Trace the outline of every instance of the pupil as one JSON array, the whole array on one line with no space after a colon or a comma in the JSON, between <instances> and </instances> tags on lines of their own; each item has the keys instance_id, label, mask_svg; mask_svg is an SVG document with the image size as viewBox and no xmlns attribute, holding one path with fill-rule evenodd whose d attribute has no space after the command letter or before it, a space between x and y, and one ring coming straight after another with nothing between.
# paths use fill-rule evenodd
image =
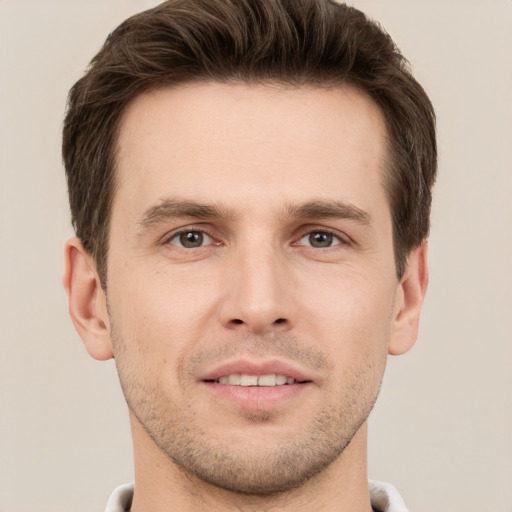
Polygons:
<instances>
[{"instance_id":1,"label":"pupil","mask_svg":"<svg viewBox=\"0 0 512 512\"><path fill-rule=\"evenodd\" d=\"M203 241L203 234L200 232L187 232L180 235L180 242L184 247L189 248L198 247L202 245Z\"/></svg>"},{"instance_id":2,"label":"pupil","mask_svg":"<svg viewBox=\"0 0 512 512\"><path fill-rule=\"evenodd\" d=\"M333 235L329 233L323 232L315 232L310 235L310 242L313 247L320 247L318 248L326 247L330 247L332 244Z\"/></svg>"}]
</instances>

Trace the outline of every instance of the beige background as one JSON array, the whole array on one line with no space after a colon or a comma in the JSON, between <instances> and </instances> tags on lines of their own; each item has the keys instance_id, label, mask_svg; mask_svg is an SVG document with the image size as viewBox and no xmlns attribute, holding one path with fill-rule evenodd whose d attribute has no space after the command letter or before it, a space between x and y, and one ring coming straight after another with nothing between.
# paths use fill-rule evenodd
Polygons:
<instances>
[{"instance_id":1,"label":"beige background","mask_svg":"<svg viewBox=\"0 0 512 512\"><path fill-rule=\"evenodd\" d=\"M370 477L393 482L400 489L412 512L495 512L512 510L512 63L511 0L469 1L356 0L352 3L380 20L403 50L436 106L439 118L440 174L434 205L431 244L431 283L418 342L411 354L391 359L382 394L370 423ZM89 359L67 316L65 296L60 285L63 241L71 234L60 150L60 133L66 94L108 33L128 15L158 3L145 0L0 0L0 208L1 335L0 360L0 511L4 512L81 512L101 510L113 486L132 478L131 448L127 416L112 362L100 363Z\"/></svg>"}]
</instances>

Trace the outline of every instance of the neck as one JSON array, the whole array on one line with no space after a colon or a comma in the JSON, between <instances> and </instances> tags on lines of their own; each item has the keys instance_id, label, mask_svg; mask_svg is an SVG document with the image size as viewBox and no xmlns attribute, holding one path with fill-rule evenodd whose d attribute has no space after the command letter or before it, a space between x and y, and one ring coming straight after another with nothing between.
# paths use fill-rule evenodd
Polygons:
<instances>
[{"instance_id":1,"label":"neck","mask_svg":"<svg viewBox=\"0 0 512 512\"><path fill-rule=\"evenodd\" d=\"M273 495L251 495L235 493L218 487L198 479L178 466L159 450L140 425L132 416L131 421L134 446L135 474L135 492L131 510L137 512L148 510L155 512L167 512L171 511L192 512L206 510L222 510L228 512L242 511L247 512L266 510L284 512L288 511L301 512L305 511L340 512L371 512L371 508L367 480L366 450L367 438L367 426L365 422L340 456L323 471L299 487Z\"/></svg>"}]
</instances>

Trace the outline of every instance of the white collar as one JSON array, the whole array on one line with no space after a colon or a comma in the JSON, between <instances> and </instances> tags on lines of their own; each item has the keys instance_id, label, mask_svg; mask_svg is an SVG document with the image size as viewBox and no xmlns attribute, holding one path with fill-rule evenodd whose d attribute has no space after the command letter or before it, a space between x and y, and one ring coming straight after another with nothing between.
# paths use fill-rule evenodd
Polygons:
<instances>
[{"instance_id":1,"label":"white collar","mask_svg":"<svg viewBox=\"0 0 512 512\"><path fill-rule=\"evenodd\" d=\"M395 487L393 485L382 482L370 480L368 483L372 507L379 512L408 512L405 503ZM108 501L105 512L126 512L130 508L132 501L134 489L134 483L119 485L113 492Z\"/></svg>"}]
</instances>

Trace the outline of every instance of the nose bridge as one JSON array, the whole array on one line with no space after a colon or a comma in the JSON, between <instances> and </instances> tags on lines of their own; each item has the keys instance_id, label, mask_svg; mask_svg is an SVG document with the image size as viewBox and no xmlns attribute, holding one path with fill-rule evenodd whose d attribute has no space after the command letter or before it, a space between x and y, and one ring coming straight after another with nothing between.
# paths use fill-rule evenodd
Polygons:
<instances>
[{"instance_id":1,"label":"nose bridge","mask_svg":"<svg viewBox=\"0 0 512 512\"><path fill-rule=\"evenodd\" d=\"M245 244L232 254L232 276L229 287L226 291L225 300L223 307L223 320L226 325L232 328L243 328L258 333L279 329L285 329L291 326L293 313L291 273L284 254L276 246L268 237L265 241Z\"/></svg>"}]
</instances>

